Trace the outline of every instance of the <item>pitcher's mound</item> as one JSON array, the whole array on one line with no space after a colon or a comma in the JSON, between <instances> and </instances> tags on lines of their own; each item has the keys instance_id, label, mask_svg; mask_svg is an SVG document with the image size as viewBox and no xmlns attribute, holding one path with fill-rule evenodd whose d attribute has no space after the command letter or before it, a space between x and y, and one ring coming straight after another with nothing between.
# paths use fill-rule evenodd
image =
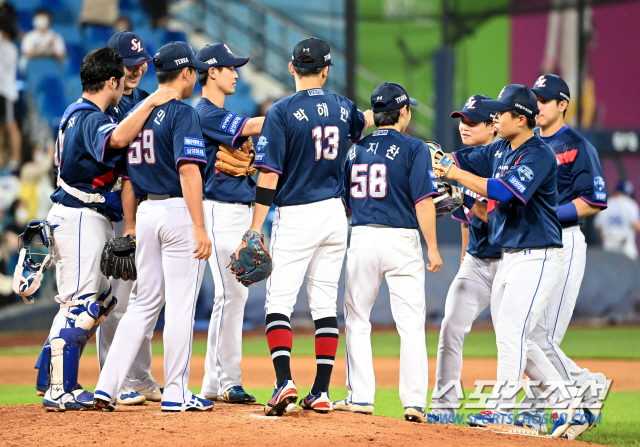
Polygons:
<instances>
[{"instance_id":1,"label":"pitcher's mound","mask_svg":"<svg viewBox=\"0 0 640 447\"><path fill-rule=\"evenodd\" d=\"M216 403L212 412L162 413L158 402L138 407L119 406L113 413L88 411L46 412L41 405L0 406L0 445L20 447L42 445L49 447L89 445L108 446L165 446L176 447L184 445L202 447L211 445L226 446L326 446L337 447L347 445L387 446L420 445L451 447L489 446L496 447L520 445L527 446L567 445L565 440L556 440L542 437L509 435L465 427L411 423L403 420L379 416L368 416L334 411L324 415L298 409L287 413L281 417L265 417L262 405L237 405Z\"/></svg>"}]
</instances>

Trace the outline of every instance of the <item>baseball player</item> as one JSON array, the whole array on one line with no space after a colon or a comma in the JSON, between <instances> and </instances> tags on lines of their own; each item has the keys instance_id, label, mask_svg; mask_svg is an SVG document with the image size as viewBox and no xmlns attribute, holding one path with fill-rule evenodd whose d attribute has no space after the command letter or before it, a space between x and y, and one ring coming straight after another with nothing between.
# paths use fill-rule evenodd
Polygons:
<instances>
[{"instance_id":1,"label":"baseball player","mask_svg":"<svg viewBox=\"0 0 640 447\"><path fill-rule=\"evenodd\" d=\"M563 117L570 100L569 88L563 79L554 74L545 74L538 78L532 90L536 94L539 112L536 118L541 139L554 150L557 161L557 188L559 196L558 218L562 226L562 235L564 258L560 282L552 294L544 312L534 329L529 340L527 375L531 380L549 380L549 374L545 367L548 358L564 381L575 381L576 386L583 386L589 381L604 383L606 379L602 374L593 374L579 367L565 355L560 346L572 316L586 264L586 244L580 225L585 217L596 214L607 207L607 196L600 163L596 149L578 133L565 125ZM563 436L574 438L595 425L584 422L587 418L576 420ZM523 417L533 420L532 414L544 410L544 404L535 399L524 398L526 403L538 403L531 408L523 411Z\"/></svg>"},{"instance_id":2,"label":"baseball player","mask_svg":"<svg viewBox=\"0 0 640 447\"><path fill-rule=\"evenodd\" d=\"M463 343L475 319L490 305L492 286L502 254L502 248L489 243L489 230L486 221L486 210L479 210L479 203L487 200L467 189L465 193L465 205L454 212L452 218L461 222L462 242L462 259L460 268L449 289L446 301L445 314L441 327L438 349L436 381L432 396L433 410L429 415L429 421L442 423L453 421L452 417L459 405L457 390L455 386L461 378ZM474 95L468 99L461 111L451 113L452 118L460 117L459 130L463 143L474 151L495 141L495 130L493 122L495 111L490 110L482 101L492 99L484 95ZM482 220L476 214L483 216Z\"/></svg>"},{"instance_id":3,"label":"baseball player","mask_svg":"<svg viewBox=\"0 0 640 447\"><path fill-rule=\"evenodd\" d=\"M209 260L215 286L214 304L209 327L205 371L201 394L207 399L238 403L255 401L255 397L246 393L242 386L239 364L242 357L242 329L244 309L248 296L248 288L237 281L235 275L228 269L229 255L235 251L237 241L251 223L251 209L255 196L255 182L246 170L243 174L225 173L216 166L219 144L223 144L233 149L240 149L250 136L260 134L264 118L249 118L227 111L224 107L225 98L234 93L238 74L235 68L246 64L250 58L236 57L223 42L205 46L195 57L209 66L208 70L200 73L198 80L204 94L195 107L200 119L208 161L205 171L204 206L207 231L213 243L213 255Z\"/></svg>"},{"instance_id":4,"label":"baseball player","mask_svg":"<svg viewBox=\"0 0 640 447\"><path fill-rule=\"evenodd\" d=\"M343 164L346 154L347 139L356 142L371 122L371 111L361 113L351 100L322 89L332 64L330 50L326 42L316 38L309 38L297 43L288 70L295 77L296 94L275 103L268 112L257 147L255 167L260 169L256 191L256 205L250 229L259 233L272 202L277 206L272 233L270 250L274 268L267 282L266 311L266 334L277 378L273 396L265 408L265 415L282 415L288 404L297 401L298 393L291 376L290 363L292 336L290 318L301 285L306 275L309 304L316 330L315 341L317 372L311 392L299 404L304 408L327 413L331 408L328 390L338 342L337 312L336 307L338 282L346 248L348 223L341 198L344 190L344 175ZM246 245L243 241L235 254Z\"/></svg>"},{"instance_id":5,"label":"baseball player","mask_svg":"<svg viewBox=\"0 0 640 447\"><path fill-rule=\"evenodd\" d=\"M352 210L352 234L347 256L345 296L345 324L348 398L333 403L333 409L368 414L373 414L375 387L370 336L371 331L370 312L383 277L387 279L391 300L391 309L401 340L399 391L406 420L419 421L425 417L428 376L427 353L424 334L425 320L425 275L422 250L418 228L422 229L428 248L428 270L437 274L442 264L437 245L436 230L436 212L432 196L438 195L438 186L433 172L430 152L425 142L404 134L411 119L410 105L417 106L417 101L411 98L400 84L385 82L378 86L371 95L371 105L377 130L352 147L347 155L344 200L348 209Z\"/></svg>"},{"instance_id":6,"label":"baseball player","mask_svg":"<svg viewBox=\"0 0 640 447\"><path fill-rule=\"evenodd\" d=\"M114 49L123 57L125 76L125 86L122 98L116 107L109 107L106 112L121 121L135 105L150 95L138 87L140 80L147 70L147 62L151 61L151 56L147 53L145 44L140 36L132 32L124 31L113 35L107 43L107 47ZM137 405L142 404L147 400L160 402L162 394L159 386L151 374L151 339L154 331L150 331L144 341L127 379L118 393L117 402L123 405ZM118 303L98 329L96 341L100 366L102 367L105 361L118 324L127 307L134 282L120 279L112 279L113 296L117 297ZM124 236L125 230L125 221L114 223L114 233L116 237Z\"/></svg>"},{"instance_id":7,"label":"baseball player","mask_svg":"<svg viewBox=\"0 0 640 447\"><path fill-rule=\"evenodd\" d=\"M200 170L206 162L205 149L197 114L194 109L177 99L153 110L136 141L130 145L127 160L129 181L123 181L123 204L128 234L136 233L137 298L131 301L118 327L95 391L95 406L99 409L113 410L117 392L121 387L146 335L152 328L165 301L164 356L165 383L161 409L168 412L212 410L214 402L196 397L188 388L194 311L204 269L204 262L211 253L211 242L206 232L202 204L202 178ZM177 90L180 99L188 99L191 95L197 78L196 70L207 70L209 66L196 60L190 46L184 42L173 42L160 48L153 59L159 85ZM130 114L134 113L142 105L137 105Z\"/></svg>"},{"instance_id":8,"label":"baseball player","mask_svg":"<svg viewBox=\"0 0 640 447\"><path fill-rule=\"evenodd\" d=\"M640 231L640 211L636 202L633 198L633 185L629 180L619 182L608 204L609 206L606 214L598 214L594 220L594 226L599 233L602 240L604 250L623 254L633 260L638 260L638 252L635 240L636 233Z\"/></svg>"},{"instance_id":9,"label":"baseball player","mask_svg":"<svg viewBox=\"0 0 640 447\"><path fill-rule=\"evenodd\" d=\"M82 409L93 406L93 395L79 388L77 382L79 359L88 339L95 331L95 327L116 303L112 298L109 280L100 272L100 256L105 242L114 237L112 222L122 219L122 207L118 196L110 191L118 175L124 175L124 147L134 140L154 107L163 104L175 96L176 92L169 89L161 89L149 97L136 111L118 125L113 118L104 113L107 107L117 105L121 98L124 87L123 59L114 49L102 48L85 55L80 71L84 95L77 102L68 107L61 121L54 162L57 170L57 187L51 197L54 204L47 219L53 228L56 247L54 259L57 265L56 276L58 291L56 301L62 306L54 320L48 339L49 349L45 349L39 360L41 365L50 365L49 382L43 401L48 410Z\"/></svg>"},{"instance_id":10,"label":"baseball player","mask_svg":"<svg viewBox=\"0 0 640 447\"><path fill-rule=\"evenodd\" d=\"M434 168L435 173L456 181L476 193L489 199L489 242L503 248L502 257L492 288L491 309L498 350L497 384L489 401L495 410L480 416L489 418L495 423L512 424L515 398L527 361L527 341L536 323L542 315L551 295L559 284L564 255L562 250L561 227L557 216L558 196L556 189L557 165L553 151L534 133L535 119L538 109L535 94L525 85L512 84L504 87L496 100L483 100L484 105L496 112L495 124L500 140L485 146L452 153L453 160L445 156ZM575 410L570 399L558 397L557 406L561 409L562 421L554 424L551 435L557 438L564 433Z\"/></svg>"}]
</instances>

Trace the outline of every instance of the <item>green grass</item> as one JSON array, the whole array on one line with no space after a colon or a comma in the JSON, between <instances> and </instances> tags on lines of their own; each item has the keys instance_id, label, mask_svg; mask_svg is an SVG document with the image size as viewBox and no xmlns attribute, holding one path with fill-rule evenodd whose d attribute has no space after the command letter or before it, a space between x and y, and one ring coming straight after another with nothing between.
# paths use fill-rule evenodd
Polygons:
<instances>
[{"instance_id":1,"label":"green grass","mask_svg":"<svg viewBox=\"0 0 640 447\"><path fill-rule=\"evenodd\" d=\"M583 441L615 446L634 447L640 446L640 426L637 422L636 404L640 399L640 392L636 391L619 392L611 391L605 401L600 425L591 431L578 438ZM375 415L403 418L403 410L397 389L391 388L377 388L375 402ZM37 397L32 386L14 386L0 385L0 405L33 404L41 404L41 398ZM247 391L255 395L259 403L266 403L272 396L273 388L247 388ZM330 391L332 399L338 400L347 396L347 390L343 387L332 387ZM461 409L460 412L468 413L475 413L479 410L467 410ZM192 391L196 393L200 391L198 387L191 387ZM465 390L465 396L469 396L472 390ZM300 393L307 392L301 388ZM92 391L93 387L85 387Z\"/></svg>"},{"instance_id":2,"label":"green grass","mask_svg":"<svg viewBox=\"0 0 640 447\"><path fill-rule=\"evenodd\" d=\"M614 327L610 328L570 328L561 346L567 355L572 358L607 359L640 359L640 327ZM472 330L465 342L463 356L477 358L497 356L494 331L476 331ZM374 357L398 357L400 350L399 336L394 332L380 332L372 334L372 346ZM250 356L270 355L265 336L246 337L243 343L243 354ZM314 336L294 336L293 351L296 355L314 356ZM14 355L37 356L40 351L40 346L17 347L0 349L0 355ZM426 336L428 353L433 357L437 351L438 332L429 332ZM194 340L193 347L193 355L206 355L206 340ZM153 342L153 351L155 355L163 355L162 342ZM338 356L343 358L345 351L344 336L341 335L338 350ZM95 341L91 341L85 350L85 354L96 355Z\"/></svg>"}]
</instances>

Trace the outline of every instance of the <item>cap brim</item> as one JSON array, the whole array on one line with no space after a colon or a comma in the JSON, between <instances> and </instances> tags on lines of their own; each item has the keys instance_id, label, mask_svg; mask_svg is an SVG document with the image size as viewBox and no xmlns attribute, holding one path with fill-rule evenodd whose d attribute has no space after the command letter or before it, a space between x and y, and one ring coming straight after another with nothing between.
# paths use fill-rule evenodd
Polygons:
<instances>
[{"instance_id":1,"label":"cap brim","mask_svg":"<svg viewBox=\"0 0 640 447\"><path fill-rule=\"evenodd\" d=\"M152 58L149 54L145 53L141 53L141 54L135 56L123 58L123 63L127 66L137 66L142 64L143 63L148 62L152 60Z\"/></svg>"},{"instance_id":2,"label":"cap brim","mask_svg":"<svg viewBox=\"0 0 640 447\"><path fill-rule=\"evenodd\" d=\"M249 57L243 58L235 57L228 61L225 61L224 64L220 64L220 65L236 67L240 67L245 65L249 60Z\"/></svg>"},{"instance_id":3,"label":"cap brim","mask_svg":"<svg viewBox=\"0 0 640 447\"><path fill-rule=\"evenodd\" d=\"M474 112L470 112L468 111L464 112L460 111L454 111L449 115L453 118L459 118L464 117L473 122L483 122L493 120L490 118L486 118L483 116Z\"/></svg>"},{"instance_id":4,"label":"cap brim","mask_svg":"<svg viewBox=\"0 0 640 447\"><path fill-rule=\"evenodd\" d=\"M545 99L559 99L557 95L554 95L550 93L543 89L535 88L530 89L536 94L541 97Z\"/></svg>"},{"instance_id":5,"label":"cap brim","mask_svg":"<svg viewBox=\"0 0 640 447\"><path fill-rule=\"evenodd\" d=\"M196 70L203 71L207 71L212 67L208 64L204 62L198 60L194 60L190 62L189 66L196 69Z\"/></svg>"},{"instance_id":6,"label":"cap brim","mask_svg":"<svg viewBox=\"0 0 640 447\"><path fill-rule=\"evenodd\" d=\"M501 102L502 101L494 100L481 100L482 104L486 106L489 110L496 111L508 111L512 109L512 107Z\"/></svg>"},{"instance_id":7,"label":"cap brim","mask_svg":"<svg viewBox=\"0 0 640 447\"><path fill-rule=\"evenodd\" d=\"M413 99L414 98L409 98L409 103L414 106L418 106L418 104L417 100Z\"/></svg>"}]
</instances>

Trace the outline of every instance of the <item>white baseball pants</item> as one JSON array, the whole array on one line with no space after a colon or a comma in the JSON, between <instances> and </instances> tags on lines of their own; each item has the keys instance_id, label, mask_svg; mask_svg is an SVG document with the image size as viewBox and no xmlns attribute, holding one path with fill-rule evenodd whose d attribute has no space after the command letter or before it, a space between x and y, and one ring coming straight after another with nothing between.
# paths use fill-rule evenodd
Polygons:
<instances>
[{"instance_id":1,"label":"white baseball pants","mask_svg":"<svg viewBox=\"0 0 640 447\"><path fill-rule=\"evenodd\" d=\"M459 406L459 400L455 385L460 382L463 358L463 343L470 331L474 321L489 305L491 301L492 286L500 263L499 259L492 260L482 259L466 253L460 268L449 289L446 300L445 315L441 325L437 358L436 382L432 396L433 403L432 408L442 413L454 413Z\"/></svg>"},{"instance_id":2,"label":"white baseball pants","mask_svg":"<svg viewBox=\"0 0 640 447\"><path fill-rule=\"evenodd\" d=\"M164 356L165 386L162 400L163 404L185 405L193 395L188 388L195 305L204 269L204 263L194 258L193 224L184 200L180 197L161 200L146 200L138 206L136 230L137 239L136 262L138 274L137 286L138 292L137 298L131 301L119 325L100 376L96 391L115 399L116 394L124 382L143 341L155 324L156 319L165 301Z\"/></svg>"},{"instance_id":3,"label":"white baseball pants","mask_svg":"<svg viewBox=\"0 0 640 447\"><path fill-rule=\"evenodd\" d=\"M313 320L329 317L335 317L337 313L337 296L338 284L347 244L348 224L344 207L340 197L313 203L277 208L272 228L270 252L274 269L267 281L267 292L265 308L267 314L276 313L288 316L292 314L299 290L306 275L309 305Z\"/></svg>"},{"instance_id":4,"label":"white baseball pants","mask_svg":"<svg viewBox=\"0 0 640 447\"><path fill-rule=\"evenodd\" d=\"M217 396L234 386L242 384L241 379L240 363L242 358L242 329L245 305L248 298L249 289L240 283L228 267L231 256L235 251L244 233L251 226L252 208L244 204L205 200L204 207L206 227L213 244L213 252L209 260L215 286L214 303L208 333L208 343L205 364L205 373L201 393L205 396Z\"/></svg>"},{"instance_id":5,"label":"white baseball pants","mask_svg":"<svg viewBox=\"0 0 640 447\"><path fill-rule=\"evenodd\" d=\"M560 281L564 255L562 248L544 248L540 249L503 249L503 255L493 285L491 300L491 311L496 337L498 352L497 381L505 383L505 387L495 387L489 403L496 405L496 411L503 413L512 413L515 407L517 391L520 387L527 360L528 345L527 341Z\"/></svg>"},{"instance_id":6,"label":"white baseball pants","mask_svg":"<svg viewBox=\"0 0 640 447\"><path fill-rule=\"evenodd\" d=\"M384 275L389 286L391 310L401 341L399 392L403 406L417 406L425 409L428 386L428 369L425 336L425 267L418 230L385 227L359 226L353 228L347 258L345 296L345 321L347 384L350 402L374 403L375 383L370 336L371 332L370 313Z\"/></svg>"}]
</instances>

